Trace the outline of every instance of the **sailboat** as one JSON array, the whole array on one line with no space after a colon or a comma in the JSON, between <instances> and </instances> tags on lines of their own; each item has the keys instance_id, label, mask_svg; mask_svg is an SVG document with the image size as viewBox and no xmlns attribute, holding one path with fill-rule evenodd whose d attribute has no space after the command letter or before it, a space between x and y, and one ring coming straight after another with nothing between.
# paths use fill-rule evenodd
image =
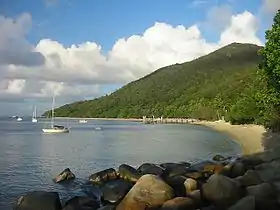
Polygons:
<instances>
[{"instance_id":1,"label":"sailboat","mask_svg":"<svg viewBox=\"0 0 280 210\"><path fill-rule=\"evenodd\" d=\"M69 132L69 128L63 127L65 126L58 125L54 125L54 112L55 98L55 94L53 95L52 106L52 110L51 125L49 128L44 128L41 130L45 133L67 133Z\"/></svg>"},{"instance_id":2,"label":"sailboat","mask_svg":"<svg viewBox=\"0 0 280 210\"><path fill-rule=\"evenodd\" d=\"M32 121L33 123L37 123L38 121L36 117L36 107L35 105L34 110L32 116Z\"/></svg>"},{"instance_id":3,"label":"sailboat","mask_svg":"<svg viewBox=\"0 0 280 210\"><path fill-rule=\"evenodd\" d=\"M17 117L17 121L22 121L23 119L21 117Z\"/></svg>"}]
</instances>

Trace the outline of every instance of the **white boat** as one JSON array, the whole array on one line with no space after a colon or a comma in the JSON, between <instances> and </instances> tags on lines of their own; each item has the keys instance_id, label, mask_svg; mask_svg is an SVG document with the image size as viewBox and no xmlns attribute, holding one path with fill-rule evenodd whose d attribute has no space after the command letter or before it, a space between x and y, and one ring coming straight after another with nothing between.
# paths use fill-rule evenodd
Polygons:
<instances>
[{"instance_id":1,"label":"white boat","mask_svg":"<svg viewBox=\"0 0 280 210\"><path fill-rule=\"evenodd\" d=\"M35 105L34 110L32 116L32 121L33 123L37 123L38 121L36 117L36 107Z\"/></svg>"},{"instance_id":2,"label":"white boat","mask_svg":"<svg viewBox=\"0 0 280 210\"><path fill-rule=\"evenodd\" d=\"M80 119L82 120L79 120L79 124L80 123L84 124L88 122L88 121L84 119Z\"/></svg>"},{"instance_id":3,"label":"white boat","mask_svg":"<svg viewBox=\"0 0 280 210\"><path fill-rule=\"evenodd\" d=\"M22 121L23 119L21 117L17 117L17 121Z\"/></svg>"},{"instance_id":4,"label":"white boat","mask_svg":"<svg viewBox=\"0 0 280 210\"><path fill-rule=\"evenodd\" d=\"M59 133L68 133L70 131L69 128L63 127L65 126L58 125L54 125L54 111L55 97L55 93L53 96L52 106L52 110L51 125L49 128L44 128L41 130L45 133L54 133L52 134Z\"/></svg>"}]
</instances>

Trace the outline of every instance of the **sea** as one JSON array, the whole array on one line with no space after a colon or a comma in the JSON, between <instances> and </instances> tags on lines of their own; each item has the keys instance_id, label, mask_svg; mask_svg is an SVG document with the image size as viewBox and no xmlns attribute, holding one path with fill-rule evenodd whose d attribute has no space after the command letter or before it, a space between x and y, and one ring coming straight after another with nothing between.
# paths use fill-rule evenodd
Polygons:
<instances>
[{"instance_id":1,"label":"sea","mask_svg":"<svg viewBox=\"0 0 280 210\"><path fill-rule=\"evenodd\" d=\"M134 122L110 120L88 120L88 123L82 124L76 119L63 119L55 120L56 124L62 125L70 127L70 132L62 134L44 134L41 129L50 126L50 121L46 119L39 119L37 123L32 123L31 118L25 117L21 123L10 117L0 118L0 210L5 210L12 209L18 198L27 192L41 190L58 192L62 202L76 195L100 195L99 189L87 182L88 177L94 173L112 167L117 169L119 165L124 163L137 167L146 162L153 163L178 162L189 162L193 163L203 160L211 159L214 155L219 154L226 156L232 156L239 155L241 151L240 145L225 135L203 126L186 124L152 124L146 125L140 122ZM66 168L70 168L76 176L75 180L66 184L57 184L53 182L53 178Z\"/></svg>"}]
</instances>

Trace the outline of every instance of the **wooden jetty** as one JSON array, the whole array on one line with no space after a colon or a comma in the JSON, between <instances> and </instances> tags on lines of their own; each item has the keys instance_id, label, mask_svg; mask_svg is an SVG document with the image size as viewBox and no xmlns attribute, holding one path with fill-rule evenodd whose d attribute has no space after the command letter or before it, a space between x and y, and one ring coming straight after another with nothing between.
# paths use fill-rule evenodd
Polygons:
<instances>
[{"instance_id":1,"label":"wooden jetty","mask_svg":"<svg viewBox=\"0 0 280 210\"><path fill-rule=\"evenodd\" d=\"M150 118L149 118L145 116L143 116L142 122L145 124L185 124L194 123L198 120L194 119L184 118L165 118L161 117L159 118L155 118L154 116Z\"/></svg>"}]
</instances>

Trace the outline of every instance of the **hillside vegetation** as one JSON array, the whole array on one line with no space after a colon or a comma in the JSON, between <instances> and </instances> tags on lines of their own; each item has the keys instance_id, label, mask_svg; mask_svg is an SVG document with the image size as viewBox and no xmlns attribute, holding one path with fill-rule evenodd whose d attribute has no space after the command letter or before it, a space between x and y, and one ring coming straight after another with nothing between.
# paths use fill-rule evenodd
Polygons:
<instances>
[{"instance_id":1,"label":"hillside vegetation","mask_svg":"<svg viewBox=\"0 0 280 210\"><path fill-rule=\"evenodd\" d=\"M256 90L252 87L256 81L257 65L262 61L258 54L259 46L248 44L243 44L233 43L214 52L190 62L168 66L160 69L138 80L128 84L111 94L93 100L76 102L71 104L67 104L55 110L56 116L81 117L103 117L138 118L144 116L184 117L201 118L210 120L217 119L223 115L229 118L243 118L242 113L246 112L246 120L252 120L256 115L258 111L256 108L253 100L247 100L251 93ZM250 106L249 110L244 110L244 97Z\"/></svg>"}]
</instances>

